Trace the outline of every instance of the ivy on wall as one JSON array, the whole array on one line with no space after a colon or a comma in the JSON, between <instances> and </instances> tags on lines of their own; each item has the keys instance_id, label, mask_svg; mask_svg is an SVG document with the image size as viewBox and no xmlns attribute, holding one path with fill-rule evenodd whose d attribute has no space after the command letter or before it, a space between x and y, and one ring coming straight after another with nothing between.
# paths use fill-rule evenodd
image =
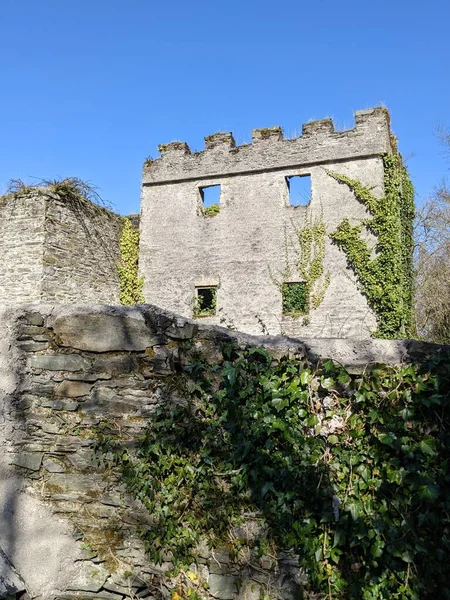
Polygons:
<instances>
[{"instance_id":1,"label":"ivy on wall","mask_svg":"<svg viewBox=\"0 0 450 600\"><path fill-rule=\"evenodd\" d=\"M399 153L383 155L385 193L381 199L372 194L371 188L364 186L360 182L335 172L328 171L328 174L340 183L348 186L355 196L367 209L371 216L359 225L352 225L347 218L343 220L334 233L329 237L345 252L349 265L356 274L362 291L375 314L377 321L377 329L374 333L374 337L393 338L413 335L413 267L412 262L414 203L414 190ZM374 257L372 249L361 235L364 227L377 237Z\"/></svg>"},{"instance_id":2,"label":"ivy on wall","mask_svg":"<svg viewBox=\"0 0 450 600\"><path fill-rule=\"evenodd\" d=\"M123 225L120 241L121 260L117 267L120 287L119 300L122 305L133 305L146 302L142 293L144 280L142 276L140 277L138 271L139 245L139 231L133 224L129 218L124 218Z\"/></svg>"},{"instance_id":3,"label":"ivy on wall","mask_svg":"<svg viewBox=\"0 0 450 600\"><path fill-rule=\"evenodd\" d=\"M326 229L322 217L313 220L309 218L304 226L300 227L292 223L294 231L293 240L285 231L285 269L276 276L270 271L271 280L278 286L282 294L283 308L292 305L290 295L296 292L306 297L299 302L305 309L298 311L282 311L286 314L297 316L318 308L322 302L330 281L330 274L324 271ZM299 278L304 286L295 290L289 287L289 281Z\"/></svg>"},{"instance_id":4,"label":"ivy on wall","mask_svg":"<svg viewBox=\"0 0 450 600\"><path fill-rule=\"evenodd\" d=\"M183 377L171 383L186 400L157 408L145 436L132 445L123 443L115 428L104 425L97 445L120 471L129 490L146 506L153 522L140 531L152 559L161 563L169 552L175 564L187 566L195 560L200 539L213 548L225 544L235 561L244 556L247 563L265 555L275 556L278 550L296 552L305 575L304 598L388 600L450 599L448 568L450 557L450 477L448 466L450 455L450 356L438 356L425 367L412 365L396 368L377 366L361 375L353 375L331 361L315 364L287 357L276 360L261 348L241 349L228 343L223 349L224 360L211 366L198 356L185 361ZM249 517L258 519L257 535L245 541L232 535L236 527L248 521Z\"/></svg>"}]
</instances>

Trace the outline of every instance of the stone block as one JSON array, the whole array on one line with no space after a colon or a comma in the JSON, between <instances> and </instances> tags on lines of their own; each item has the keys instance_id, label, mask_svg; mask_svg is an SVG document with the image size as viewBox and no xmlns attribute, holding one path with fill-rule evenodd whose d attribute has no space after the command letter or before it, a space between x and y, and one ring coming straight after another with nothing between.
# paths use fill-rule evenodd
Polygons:
<instances>
[{"instance_id":1,"label":"stone block","mask_svg":"<svg viewBox=\"0 0 450 600\"><path fill-rule=\"evenodd\" d=\"M66 471L66 469L64 463L57 459L48 457L43 459L42 463L44 468L49 472L54 473L62 473Z\"/></svg>"},{"instance_id":2,"label":"stone block","mask_svg":"<svg viewBox=\"0 0 450 600\"><path fill-rule=\"evenodd\" d=\"M57 354L53 355L35 355L30 358L30 367L37 369L42 369L54 371L78 371L89 368L89 363L81 355L75 354Z\"/></svg>"},{"instance_id":3,"label":"stone block","mask_svg":"<svg viewBox=\"0 0 450 600\"><path fill-rule=\"evenodd\" d=\"M34 326L41 327L44 325L44 320L42 316L42 315L37 312L30 311L25 314L25 319L27 323Z\"/></svg>"},{"instance_id":4,"label":"stone block","mask_svg":"<svg viewBox=\"0 0 450 600\"><path fill-rule=\"evenodd\" d=\"M237 586L236 582L237 578L230 575L226 575L210 574L208 581L210 587L209 592L216 598L220 600L232 600L237 592Z\"/></svg>"},{"instance_id":5,"label":"stone block","mask_svg":"<svg viewBox=\"0 0 450 600\"><path fill-rule=\"evenodd\" d=\"M38 471L40 468L43 456L43 453L19 453L12 456L11 464L33 471Z\"/></svg>"},{"instance_id":6,"label":"stone block","mask_svg":"<svg viewBox=\"0 0 450 600\"><path fill-rule=\"evenodd\" d=\"M22 350L26 352L37 352L45 350L47 350L50 346L48 342L40 342L32 340L24 340L26 341L21 341L20 340L19 345Z\"/></svg>"},{"instance_id":7,"label":"stone block","mask_svg":"<svg viewBox=\"0 0 450 600\"><path fill-rule=\"evenodd\" d=\"M92 352L131 351L143 351L147 348L158 343L159 339L148 328L143 318L131 318L125 314L121 315L111 314L95 313L91 314L77 314L66 316L61 316L55 319L53 326L55 335L61 345Z\"/></svg>"},{"instance_id":8,"label":"stone block","mask_svg":"<svg viewBox=\"0 0 450 600\"><path fill-rule=\"evenodd\" d=\"M55 395L64 397L73 398L81 396L85 396L89 394L92 387L92 384L80 381L75 381L65 380L58 385L55 389Z\"/></svg>"},{"instance_id":9,"label":"stone block","mask_svg":"<svg viewBox=\"0 0 450 600\"><path fill-rule=\"evenodd\" d=\"M82 410L84 414L108 414L108 416L121 416L125 414L136 413L139 409L142 403L140 399L132 397L125 399L117 394L114 389L106 388L98 388L93 391L92 396L83 403Z\"/></svg>"},{"instance_id":10,"label":"stone block","mask_svg":"<svg viewBox=\"0 0 450 600\"><path fill-rule=\"evenodd\" d=\"M239 594L240 600L260 600L260 598L264 597L264 588L260 585L254 581L250 580L245 580L240 589Z\"/></svg>"},{"instance_id":11,"label":"stone block","mask_svg":"<svg viewBox=\"0 0 450 600\"><path fill-rule=\"evenodd\" d=\"M74 473L52 473L49 477L47 481L50 491L55 491L55 493L61 493L65 491L69 492L90 493L99 493L106 488L106 484L102 479L102 475L95 473L84 474Z\"/></svg>"},{"instance_id":12,"label":"stone block","mask_svg":"<svg viewBox=\"0 0 450 600\"><path fill-rule=\"evenodd\" d=\"M78 407L78 402L74 400L61 399L54 400L46 400L40 403L41 407L50 408L54 410L61 411L65 410L68 411L76 411Z\"/></svg>"},{"instance_id":13,"label":"stone block","mask_svg":"<svg viewBox=\"0 0 450 600\"><path fill-rule=\"evenodd\" d=\"M92 370L102 373L103 372L113 375L125 374L134 372L138 367L136 359L132 356L122 354L120 355L108 355L95 357L92 366Z\"/></svg>"}]
</instances>

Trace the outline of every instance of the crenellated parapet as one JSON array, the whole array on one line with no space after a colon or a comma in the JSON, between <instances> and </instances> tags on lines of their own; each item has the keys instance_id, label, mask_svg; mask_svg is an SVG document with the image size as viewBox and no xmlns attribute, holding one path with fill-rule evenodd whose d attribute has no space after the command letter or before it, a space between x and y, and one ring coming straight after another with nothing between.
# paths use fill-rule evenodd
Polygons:
<instances>
[{"instance_id":1,"label":"crenellated parapet","mask_svg":"<svg viewBox=\"0 0 450 600\"><path fill-rule=\"evenodd\" d=\"M193 154L187 143L178 141L158 146L161 157L152 161L145 161L143 172L143 186L188 180L208 179L221 176L263 172L267 170L279 170L331 163L380 155L391 150L391 141L389 115L383 106L355 112L355 125L353 129L336 132L331 118L308 122L302 126L302 135L293 139L285 139L280 126L252 130L252 143L236 146L232 133L216 133L205 138L205 150Z\"/></svg>"}]
</instances>

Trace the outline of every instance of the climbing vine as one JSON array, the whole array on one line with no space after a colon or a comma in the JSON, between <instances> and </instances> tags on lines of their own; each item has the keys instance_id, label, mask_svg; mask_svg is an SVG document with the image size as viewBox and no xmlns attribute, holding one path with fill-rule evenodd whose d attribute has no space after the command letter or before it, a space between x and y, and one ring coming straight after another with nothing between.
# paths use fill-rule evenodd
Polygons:
<instances>
[{"instance_id":1,"label":"climbing vine","mask_svg":"<svg viewBox=\"0 0 450 600\"><path fill-rule=\"evenodd\" d=\"M326 228L322 218L317 218L313 221L310 217L304 226L300 227L292 223L294 235L290 238L285 230L285 269L276 276L270 271L271 279L280 289L283 299L283 308L297 305L290 297L294 294L301 296L299 304L305 307L297 313L303 314L316 309L320 306L330 282L330 274L324 272ZM303 286L296 289L288 287L287 281L299 278ZM296 310L288 310L287 313L296 316Z\"/></svg>"},{"instance_id":2,"label":"climbing vine","mask_svg":"<svg viewBox=\"0 0 450 600\"><path fill-rule=\"evenodd\" d=\"M304 598L343 600L418 599L450 598L448 567L450 559L450 434L450 356L438 356L425 366L384 367L379 365L362 375L353 375L331 361L315 364L287 357L276 360L261 348L242 349L230 344L223 347L223 360L211 367L199 356L187 362L182 380L172 382L178 397L183 389L186 399L158 408L144 437L132 444L121 442L121 433L104 423L97 445L114 467L118 467L129 490L148 508L152 523L140 531L152 559L161 563L169 552L175 563L189 565L196 558L196 549L201 538L212 548L225 543L235 560L286 551L295 552L306 576ZM257 534L251 539L241 540L231 533L248 518L258 519Z\"/></svg>"},{"instance_id":3,"label":"climbing vine","mask_svg":"<svg viewBox=\"0 0 450 600\"><path fill-rule=\"evenodd\" d=\"M138 270L139 244L139 231L133 224L129 218L125 218L123 224L120 242L121 259L117 267L118 271L120 287L119 299L122 305L133 305L146 302L142 293L143 283L143 277L139 277Z\"/></svg>"},{"instance_id":4,"label":"climbing vine","mask_svg":"<svg viewBox=\"0 0 450 600\"><path fill-rule=\"evenodd\" d=\"M373 195L371 189L354 180L335 172L328 171L328 174L340 183L348 186L355 196L368 210L371 216L359 225L352 225L348 219L343 220L331 237L334 242L345 252L349 264L357 276L361 288L376 316L378 326L373 336L384 338L404 337L413 334L413 317L412 313L413 293L413 267L412 262L414 203L414 191L406 169L402 163L400 153L383 155L385 195L380 199ZM364 227L376 236L375 257L372 249L361 235Z\"/></svg>"}]
</instances>

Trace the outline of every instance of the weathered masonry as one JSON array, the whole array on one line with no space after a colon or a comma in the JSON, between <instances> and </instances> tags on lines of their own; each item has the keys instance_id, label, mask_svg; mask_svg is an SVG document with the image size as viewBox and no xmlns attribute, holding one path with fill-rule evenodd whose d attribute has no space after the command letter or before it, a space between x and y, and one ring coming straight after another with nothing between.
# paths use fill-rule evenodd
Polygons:
<instances>
[{"instance_id":1,"label":"weathered masonry","mask_svg":"<svg viewBox=\"0 0 450 600\"><path fill-rule=\"evenodd\" d=\"M101 422L130 448L147 430L158 408L171 407L183 400L190 379L183 366L192 365L200 356L211 365L221 364L226 345L265 347L275 358L287 355L301 359L333 358L353 373L361 373L372 363L423 363L446 348L415 341L371 340L296 340L284 338L256 337L185 319L152 306L126 307L34 304L0 310L0 596L4 600L129 600L168 597L180 580L166 574L174 567L170 553L161 564L152 562L138 530L154 526L153 517L124 485L122 476L101 461L95 449ZM199 547L199 563L190 567L209 588L200 588L201 597L211 600L253 600L268 596L285 600L299 599L299 584L306 579L294 550L274 556L243 553L238 561L231 561L229 547L209 548L206 543ZM233 531L242 544L260 531L250 511L243 526Z\"/></svg>"},{"instance_id":2,"label":"weathered masonry","mask_svg":"<svg viewBox=\"0 0 450 600\"><path fill-rule=\"evenodd\" d=\"M332 119L304 123L302 137L284 140L280 127L253 130L252 143L236 147L231 133L218 133L205 138L206 148L193 154L185 142L174 142L159 147L161 158L144 163L141 214L140 270L145 277L144 292L146 300L185 316L203 318L210 323L221 323L249 333L265 333L309 337L368 337L376 328L376 319L342 250L328 237L346 217L352 225L361 224L370 214L348 186L340 184L330 172L359 181L378 199L384 195L383 155L393 152L388 113L383 107L356 112L354 129L335 132ZM294 198L294 185L309 180L310 190ZM375 253L376 238L364 227L362 234ZM209 193L215 191L218 199L209 202Z\"/></svg>"},{"instance_id":3,"label":"weathered masonry","mask_svg":"<svg viewBox=\"0 0 450 600\"><path fill-rule=\"evenodd\" d=\"M24 193L11 194L0 199L1 234L0 239L0 304L8 305L17 303L39 301L61 303L79 303L100 302L113 304L118 303L119 287L117 264L120 255L119 250L120 221L117 215L88 201L68 202L58 195L45 188L36 187Z\"/></svg>"}]
</instances>

